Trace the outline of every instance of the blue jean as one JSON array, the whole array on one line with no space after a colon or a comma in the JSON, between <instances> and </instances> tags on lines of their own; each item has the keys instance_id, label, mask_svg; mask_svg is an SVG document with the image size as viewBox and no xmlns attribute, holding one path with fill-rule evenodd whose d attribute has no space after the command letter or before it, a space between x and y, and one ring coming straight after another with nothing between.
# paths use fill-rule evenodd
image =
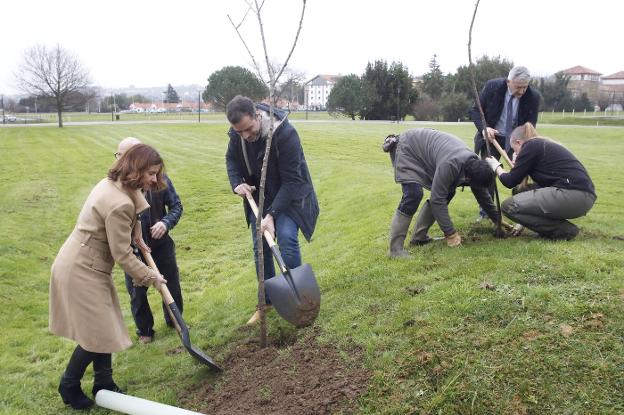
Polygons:
<instances>
[{"instance_id":1,"label":"blue jean","mask_svg":"<svg viewBox=\"0 0 624 415\"><path fill-rule=\"evenodd\" d=\"M277 242L279 245L279 250L286 265L290 269L298 267L302 264L300 249L298 238L299 227L293 219L285 214L281 214L275 220L275 230ZM275 276L275 267L273 255L265 239L263 237L264 275L265 280L269 279ZM254 258L257 275L259 272L255 222L256 218L252 214L251 231L253 244ZM271 304L267 294L265 295L266 303Z\"/></svg>"},{"instance_id":2,"label":"blue jean","mask_svg":"<svg viewBox=\"0 0 624 415\"><path fill-rule=\"evenodd\" d=\"M414 215L417 210L420 203L423 197L423 191L422 186L416 183L402 183L402 198L398 206L398 210L410 217Z\"/></svg>"}]
</instances>

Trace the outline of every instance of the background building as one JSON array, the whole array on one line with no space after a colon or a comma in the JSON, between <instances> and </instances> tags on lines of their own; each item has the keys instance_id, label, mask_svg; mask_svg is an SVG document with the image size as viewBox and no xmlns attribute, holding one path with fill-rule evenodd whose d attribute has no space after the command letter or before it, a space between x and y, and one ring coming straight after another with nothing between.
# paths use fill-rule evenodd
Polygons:
<instances>
[{"instance_id":1,"label":"background building","mask_svg":"<svg viewBox=\"0 0 624 415\"><path fill-rule=\"evenodd\" d=\"M574 97L580 97L584 92L590 101L596 103L599 99L600 73L591 69L579 65L577 66L560 71L562 73L569 76L568 88Z\"/></svg>"},{"instance_id":2,"label":"background building","mask_svg":"<svg viewBox=\"0 0 624 415\"><path fill-rule=\"evenodd\" d=\"M601 78L600 87L601 102L604 109L615 111L622 111L624 104L624 71L620 71L618 72Z\"/></svg>"},{"instance_id":3,"label":"background building","mask_svg":"<svg viewBox=\"0 0 624 415\"><path fill-rule=\"evenodd\" d=\"M306 82L305 91L305 104L309 110L325 110L330 92L337 81L342 76L336 75L323 75L321 74L314 77L310 80Z\"/></svg>"}]
</instances>

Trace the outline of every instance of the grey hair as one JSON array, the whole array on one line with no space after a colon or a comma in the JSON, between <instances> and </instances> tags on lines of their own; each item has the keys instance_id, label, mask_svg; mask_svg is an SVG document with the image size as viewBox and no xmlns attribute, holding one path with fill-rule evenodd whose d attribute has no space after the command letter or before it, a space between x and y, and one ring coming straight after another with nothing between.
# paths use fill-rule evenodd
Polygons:
<instances>
[{"instance_id":1,"label":"grey hair","mask_svg":"<svg viewBox=\"0 0 624 415\"><path fill-rule=\"evenodd\" d=\"M531 78L530 72L529 71L526 67L522 66L514 66L510 71L508 75L507 79L511 81L515 80L516 81L524 81L529 82Z\"/></svg>"}]
</instances>

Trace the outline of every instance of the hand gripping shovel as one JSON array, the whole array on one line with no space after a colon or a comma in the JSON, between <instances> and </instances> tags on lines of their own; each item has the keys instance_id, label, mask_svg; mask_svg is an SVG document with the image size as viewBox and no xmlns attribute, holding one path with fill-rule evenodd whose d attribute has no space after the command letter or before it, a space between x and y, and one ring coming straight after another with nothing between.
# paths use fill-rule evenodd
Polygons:
<instances>
[{"instance_id":1,"label":"hand gripping shovel","mask_svg":"<svg viewBox=\"0 0 624 415\"><path fill-rule=\"evenodd\" d=\"M163 283L160 288L160 292L176 330L181 339L182 343L187 350L195 359L204 364L217 371L221 371L221 368L209 357L200 350L194 347L191 343L188 329L177 306L166 285ZM159 272L157 267L150 253L141 248L141 252L147 263L147 265L157 272Z\"/></svg>"},{"instance_id":2,"label":"hand gripping shovel","mask_svg":"<svg viewBox=\"0 0 624 415\"><path fill-rule=\"evenodd\" d=\"M278 247L270 233L265 231L264 236L283 273L265 280L265 288L273 306L281 317L298 328L311 325L318 315L320 308L320 291L313 270L309 264L305 264L290 270L285 264ZM247 199L254 214L258 218L258 209L252 197L248 196Z\"/></svg>"}]
</instances>

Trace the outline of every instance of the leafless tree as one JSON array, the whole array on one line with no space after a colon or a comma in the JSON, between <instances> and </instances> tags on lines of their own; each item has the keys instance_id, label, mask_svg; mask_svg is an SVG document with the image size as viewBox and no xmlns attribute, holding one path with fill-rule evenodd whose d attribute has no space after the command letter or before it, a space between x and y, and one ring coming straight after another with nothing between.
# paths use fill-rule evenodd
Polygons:
<instances>
[{"instance_id":1,"label":"leafless tree","mask_svg":"<svg viewBox=\"0 0 624 415\"><path fill-rule=\"evenodd\" d=\"M302 7L298 27L291 48L283 64L276 64L270 60L267 45L262 17L262 8L266 0L243 0L248 7L244 15L237 25L230 15L227 16L238 36L252 60L254 68L259 76L267 86L269 90L269 116L272 121L274 114L273 102L277 84L281 76L284 72L295 48L302 28L306 5L306 0L302 0ZM264 257L261 227L267 166L273 135L273 123L271 122L262 166L259 193L258 214L256 220L256 232L258 256L258 263L263 265ZM266 71L263 70L242 35L240 29L250 12L256 17L261 38ZM264 275L264 267L260 265L258 269L258 298L260 314L260 341L261 347L266 347L267 342L266 337L265 298Z\"/></svg>"},{"instance_id":2,"label":"leafless tree","mask_svg":"<svg viewBox=\"0 0 624 415\"><path fill-rule=\"evenodd\" d=\"M63 127L62 114L68 102L68 98L86 88L89 83L89 74L77 58L59 45L49 49L45 46L38 45L27 50L24 54L24 59L16 76L20 89L29 94L53 99L57 110L59 128Z\"/></svg>"},{"instance_id":3,"label":"leafless tree","mask_svg":"<svg viewBox=\"0 0 624 415\"><path fill-rule=\"evenodd\" d=\"M298 101L299 94L302 89L302 84L305 79L305 72L290 68L286 68L283 74L284 82L279 83L276 89L274 99L274 106L282 98L286 98L290 101Z\"/></svg>"},{"instance_id":4,"label":"leafless tree","mask_svg":"<svg viewBox=\"0 0 624 415\"><path fill-rule=\"evenodd\" d=\"M475 69L472 59L471 47L472 43L472 32L479 4L480 0L476 0L470 26L468 40L468 50L469 66L471 79L472 89L476 105L479 111L480 116L484 132L483 136L486 146L488 158L491 154L489 138L486 136L485 131L487 128L487 124L477 88ZM495 234L496 237L501 238L505 237L505 233L502 226L502 213L501 211L499 194L497 186L496 177L494 177L494 187L495 199L498 215ZM501 155L504 159L505 156L501 151Z\"/></svg>"}]
</instances>

